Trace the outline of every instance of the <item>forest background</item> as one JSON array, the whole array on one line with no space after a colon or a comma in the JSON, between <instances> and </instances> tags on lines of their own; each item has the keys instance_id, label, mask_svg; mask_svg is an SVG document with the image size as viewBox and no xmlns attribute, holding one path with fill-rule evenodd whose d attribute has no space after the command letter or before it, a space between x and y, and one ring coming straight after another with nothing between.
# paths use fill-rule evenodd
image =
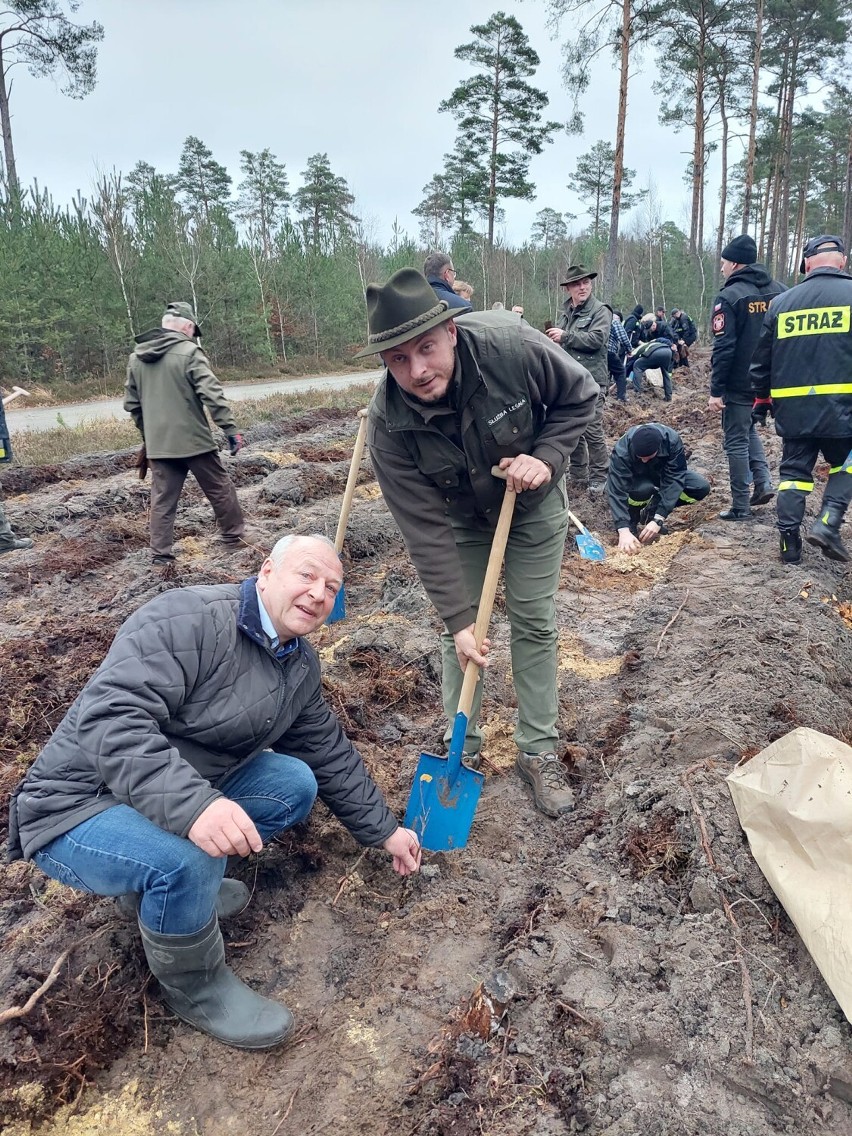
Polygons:
<instances>
[{"instance_id":1,"label":"forest background","mask_svg":"<svg viewBox=\"0 0 852 1136\"><path fill-rule=\"evenodd\" d=\"M846 79L852 0L681 0L675 5L633 0L532 0L466 29L459 19L448 29L447 60L463 63L462 82L441 84L441 60L434 60L434 113L444 115L449 151L423 187L421 201L399 203L417 219L416 233L396 221L389 241L379 242L341 171L320 148L290 172L271 149L241 150L239 178L233 178L202 139L189 133L170 170L139 161L128 170L96 170L91 191L58 205L47 187L26 183L16 160L13 111L15 67L43 80L58 79L65 94L82 98L96 87L98 50L106 32L78 0L11 0L0 14L0 118L4 156L0 198L0 380L28 385L118 386L132 336L158 323L166 299L190 299L197 311L206 348L218 369L265 374L347 366L366 336L363 288L406 264L420 267L427 252L437 247L451 254L459 276L474 284L474 307L521 304L533 325L555 318L562 300L558 284L568 264L580 261L600 273L596 293L617 308L682 306L703 327L718 284L719 251L732 235L749 230L774 276L793 282L804 236L833 231L852 239L852 91ZM655 60L661 148L668 147L675 127L691 131L692 148L683 168L687 222L672 221L651 179L642 187L624 161L628 101L639 58ZM565 182L586 208L580 217L543 203L525 240L510 242L502 222L514 202L536 200L535 158L572 132L589 146L565 171ZM566 114L556 114L535 79L540 61L522 26L523 12L538 3L562 45ZM585 115L596 105L592 66L607 58L619 93L616 120L587 128ZM380 100L373 133L381 133Z\"/></svg>"}]
</instances>

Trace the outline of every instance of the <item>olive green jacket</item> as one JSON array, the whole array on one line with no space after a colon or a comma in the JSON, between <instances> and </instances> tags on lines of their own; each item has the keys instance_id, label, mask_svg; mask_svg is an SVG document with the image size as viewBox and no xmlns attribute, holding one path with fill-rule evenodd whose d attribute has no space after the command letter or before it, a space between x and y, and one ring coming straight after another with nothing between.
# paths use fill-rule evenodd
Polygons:
<instances>
[{"instance_id":1,"label":"olive green jacket","mask_svg":"<svg viewBox=\"0 0 852 1136\"><path fill-rule=\"evenodd\" d=\"M569 298L565 303L559 325L564 332L560 344L568 354L588 370L605 391L609 384L607 349L612 318L612 309L591 295L583 304L575 308Z\"/></svg>"},{"instance_id":2,"label":"olive green jacket","mask_svg":"<svg viewBox=\"0 0 852 1136\"><path fill-rule=\"evenodd\" d=\"M137 345L128 362L124 406L141 432L149 459L183 458L218 450L218 445L205 414L205 406L215 423L228 435L236 434L236 426L221 384L211 369L206 355L195 340L179 332L165 329L155 329L136 337Z\"/></svg>"}]
</instances>

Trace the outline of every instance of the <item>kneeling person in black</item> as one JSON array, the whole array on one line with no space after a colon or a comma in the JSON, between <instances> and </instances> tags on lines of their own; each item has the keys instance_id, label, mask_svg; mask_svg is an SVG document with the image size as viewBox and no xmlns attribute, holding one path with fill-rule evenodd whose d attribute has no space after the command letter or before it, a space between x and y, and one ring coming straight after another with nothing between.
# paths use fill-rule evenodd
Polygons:
<instances>
[{"instance_id":1,"label":"kneeling person in black","mask_svg":"<svg viewBox=\"0 0 852 1136\"><path fill-rule=\"evenodd\" d=\"M652 542L664 529L664 522L673 508L703 500L710 491L710 484L705 478L688 468L681 438L675 430L659 422L633 427L618 441L611 454L607 483L607 491L610 507L618 534L618 550L633 553L639 551L642 545Z\"/></svg>"}]
</instances>

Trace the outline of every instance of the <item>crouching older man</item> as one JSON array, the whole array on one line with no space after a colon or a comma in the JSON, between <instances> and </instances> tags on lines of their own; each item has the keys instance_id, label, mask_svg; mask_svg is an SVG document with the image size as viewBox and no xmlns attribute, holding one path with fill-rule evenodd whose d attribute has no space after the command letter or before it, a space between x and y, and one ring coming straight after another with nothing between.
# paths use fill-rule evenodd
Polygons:
<instances>
[{"instance_id":1,"label":"crouching older man","mask_svg":"<svg viewBox=\"0 0 852 1136\"><path fill-rule=\"evenodd\" d=\"M399 826L322 695L318 658L304 638L328 617L342 581L339 557L325 537L287 536L278 542L256 576L241 583L172 589L145 604L121 626L108 653L14 793L10 813L9 858L31 858L49 877L100 896L137 895L138 917L146 958L167 1003L180 1018L228 1045L261 1050L285 1041L295 1028L291 1011L245 986L226 965L218 917L243 907L248 897L240 883L223 879L228 856L244 857L308 815L317 794L362 845L386 848L401 876L418 870L421 854L415 834Z\"/></svg>"}]
</instances>

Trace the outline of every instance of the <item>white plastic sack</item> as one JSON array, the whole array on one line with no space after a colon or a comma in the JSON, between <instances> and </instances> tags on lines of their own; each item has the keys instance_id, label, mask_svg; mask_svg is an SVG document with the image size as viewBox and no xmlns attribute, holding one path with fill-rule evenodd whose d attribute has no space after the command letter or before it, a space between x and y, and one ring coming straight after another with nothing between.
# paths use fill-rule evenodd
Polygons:
<instances>
[{"instance_id":1,"label":"white plastic sack","mask_svg":"<svg viewBox=\"0 0 852 1136\"><path fill-rule=\"evenodd\" d=\"M651 386L662 389L663 387L663 371L659 368L650 368L645 371L644 376Z\"/></svg>"},{"instance_id":2,"label":"white plastic sack","mask_svg":"<svg viewBox=\"0 0 852 1136\"><path fill-rule=\"evenodd\" d=\"M847 1019L852 1021L852 804L852 748L834 738L801 726L778 740L728 776L727 781L741 825L747 836L754 857L796 928Z\"/></svg>"}]
</instances>

